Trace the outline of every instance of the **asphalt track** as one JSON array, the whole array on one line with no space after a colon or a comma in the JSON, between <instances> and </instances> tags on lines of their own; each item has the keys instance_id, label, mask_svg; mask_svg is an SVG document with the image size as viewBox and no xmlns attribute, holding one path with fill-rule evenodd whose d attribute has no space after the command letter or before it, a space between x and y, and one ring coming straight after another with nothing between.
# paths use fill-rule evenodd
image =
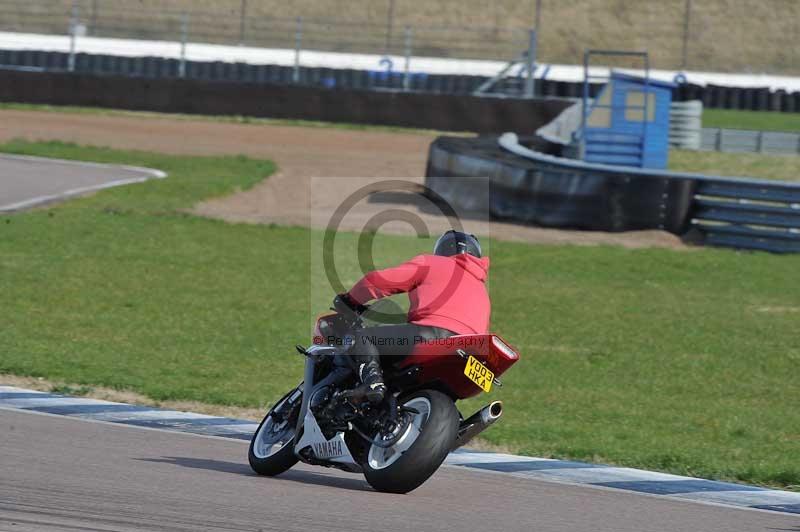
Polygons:
<instances>
[{"instance_id":1,"label":"asphalt track","mask_svg":"<svg viewBox=\"0 0 800 532\"><path fill-rule=\"evenodd\" d=\"M737 509L640 494L571 485L459 467L443 467L425 486L406 496L376 494L360 476L300 465L276 480L254 476L246 462L246 442L0 409L0 531L92 530L97 531L155 530L325 530L430 530L677 531L800 531L800 517L763 511ZM17 210L97 190L163 176L158 172L146 169L0 155L0 212Z\"/></svg>"},{"instance_id":2,"label":"asphalt track","mask_svg":"<svg viewBox=\"0 0 800 532\"><path fill-rule=\"evenodd\" d=\"M258 477L251 472L246 460L246 442L0 409L0 530L20 532L64 530L116 531L143 530L183 531L190 530L335 531L415 530L468 531L601 531L626 532L800 531L800 517L757 510L744 510L637 494L526 479L456 467L444 467L421 488L405 496L375 493L360 476L300 465L279 478Z\"/></svg>"},{"instance_id":3,"label":"asphalt track","mask_svg":"<svg viewBox=\"0 0 800 532\"><path fill-rule=\"evenodd\" d=\"M2 154L0 158L0 213L16 211L111 187L141 182L148 179L166 177L162 172L143 168L38 158Z\"/></svg>"}]
</instances>

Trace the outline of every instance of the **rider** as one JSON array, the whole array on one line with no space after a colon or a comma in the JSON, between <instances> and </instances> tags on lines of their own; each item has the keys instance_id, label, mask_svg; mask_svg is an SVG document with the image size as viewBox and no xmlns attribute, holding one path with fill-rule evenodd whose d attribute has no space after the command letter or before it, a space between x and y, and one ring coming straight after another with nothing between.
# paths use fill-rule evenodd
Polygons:
<instances>
[{"instance_id":1,"label":"rider","mask_svg":"<svg viewBox=\"0 0 800 532\"><path fill-rule=\"evenodd\" d=\"M363 311L368 301L400 293L408 293L410 304L406 323L397 325L384 325L356 330L354 352L362 384L354 391L373 403L381 402L386 391L380 361L380 355L406 356L410 353L417 342L467 334L485 334L489 329L490 301L485 284L490 260L482 256L480 243L475 236L450 229L436 241L432 255L427 254L419 255L398 266L368 273L347 292L337 296L333 306L338 310Z\"/></svg>"}]
</instances>

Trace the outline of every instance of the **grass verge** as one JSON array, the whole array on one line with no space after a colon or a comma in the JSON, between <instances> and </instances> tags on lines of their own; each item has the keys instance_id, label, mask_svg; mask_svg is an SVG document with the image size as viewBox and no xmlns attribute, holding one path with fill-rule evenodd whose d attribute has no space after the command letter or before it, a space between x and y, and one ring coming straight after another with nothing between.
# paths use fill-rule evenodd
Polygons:
<instances>
[{"instance_id":1,"label":"grass verge","mask_svg":"<svg viewBox=\"0 0 800 532\"><path fill-rule=\"evenodd\" d=\"M800 113L791 113L756 111L749 111L718 109L704 109L702 119L703 127L714 128L726 128L774 131L800 132Z\"/></svg>"},{"instance_id":2,"label":"grass verge","mask_svg":"<svg viewBox=\"0 0 800 532\"><path fill-rule=\"evenodd\" d=\"M0 374L0 383L21 388L65 395L125 403L174 410L200 413L210 415L260 421L263 417L267 404L254 407L243 407L204 403L195 401L179 400L164 400L160 401L139 393L129 390L123 390L95 385L77 385L62 381L53 381L40 377L29 377L6 374Z\"/></svg>"},{"instance_id":3,"label":"grass verge","mask_svg":"<svg viewBox=\"0 0 800 532\"><path fill-rule=\"evenodd\" d=\"M741 153L730 153L684 150L673 150L669 154L669 169L674 171L699 173L709 175L733 177L745 177L791 181L800 181L800 156L782 155L772 155Z\"/></svg>"},{"instance_id":4,"label":"grass verge","mask_svg":"<svg viewBox=\"0 0 800 532\"><path fill-rule=\"evenodd\" d=\"M613 247L538 246L491 241L493 328L520 349L524 357L504 378L505 386L492 394L507 403L506 419L485 434L488 441L525 454L603 462L697 476L787 487L800 485L800 468L796 459L800 436L800 398L796 392L796 370L800 357L796 334L800 303L796 282L800 257L704 249L689 253L658 249L631 250ZM271 163L239 157L183 157L46 143L15 142L1 146L0 151L157 167L169 172L170 178L102 192L55 207L0 217L0 295L4 315L0 335L0 373L41 377L73 385L135 391L157 401L191 401L253 408L269 403L301 378L302 362L291 347L308 339L313 314L324 309L332 293L311 293L312 247L320 235L303 228L225 224L180 213L199 199L248 187L273 171ZM429 240L378 234L374 253L379 267L429 249ZM357 249L358 234L340 233L342 249ZM340 265L348 282L357 276L355 259ZM467 414L488 400L482 396L460 406Z\"/></svg>"}]
</instances>

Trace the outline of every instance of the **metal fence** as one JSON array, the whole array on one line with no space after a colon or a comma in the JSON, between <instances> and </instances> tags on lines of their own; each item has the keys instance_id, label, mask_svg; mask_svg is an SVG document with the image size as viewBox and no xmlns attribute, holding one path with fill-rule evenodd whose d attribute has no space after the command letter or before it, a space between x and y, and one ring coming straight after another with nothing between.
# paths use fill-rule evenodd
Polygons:
<instances>
[{"instance_id":1,"label":"metal fence","mask_svg":"<svg viewBox=\"0 0 800 532\"><path fill-rule=\"evenodd\" d=\"M655 68L786 73L800 73L800 3L795 0L727 1L664 0L644 2L623 2L616 0L583 0L579 2L528 0L402 0L317 0L312 2L296 0L105 0L0 0L0 31L66 34L71 18L76 18L80 30L88 35L178 41L185 13L192 41L199 42L293 48L299 32L307 50L402 54L410 32L416 55L508 60L527 47L527 29L536 26L539 32L539 57L546 63L578 64L583 50L591 48L648 49Z\"/></svg>"},{"instance_id":2,"label":"metal fence","mask_svg":"<svg viewBox=\"0 0 800 532\"><path fill-rule=\"evenodd\" d=\"M800 133L717 128L703 128L700 149L708 151L757 153L796 155L800 155Z\"/></svg>"},{"instance_id":3,"label":"metal fence","mask_svg":"<svg viewBox=\"0 0 800 532\"><path fill-rule=\"evenodd\" d=\"M528 48L529 29L524 26L462 26L397 24L391 20L380 23L344 18L341 12L337 17L322 19L304 15L286 16L287 9L276 10L268 15L258 14L256 0L235 2L226 9L220 8L227 3L199 2L190 6L183 2L162 2L167 7L145 6L144 2L121 2L117 0L0 0L0 31L8 31L164 41L240 45L256 47L393 55L400 55L507 60Z\"/></svg>"}]
</instances>

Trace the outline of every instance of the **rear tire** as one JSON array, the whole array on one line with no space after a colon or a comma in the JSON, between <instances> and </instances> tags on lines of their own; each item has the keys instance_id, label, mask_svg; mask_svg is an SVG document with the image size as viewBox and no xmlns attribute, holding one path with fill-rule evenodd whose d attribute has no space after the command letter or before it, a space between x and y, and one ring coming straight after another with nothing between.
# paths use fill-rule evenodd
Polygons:
<instances>
[{"instance_id":1,"label":"rear tire","mask_svg":"<svg viewBox=\"0 0 800 532\"><path fill-rule=\"evenodd\" d=\"M368 483L377 491L403 494L411 491L418 487L434 474L448 455L454 444L459 424L459 414L452 399L440 392L432 390L423 390L401 398L400 404L416 407L428 405L429 411L425 419L420 421L419 432L412 444L398 456L391 456L385 459L386 454L374 444L370 446L367 459L363 466L364 474ZM402 440L395 445L401 446Z\"/></svg>"},{"instance_id":2,"label":"rear tire","mask_svg":"<svg viewBox=\"0 0 800 532\"><path fill-rule=\"evenodd\" d=\"M288 470L297 463L298 459L294 453L294 435L297 415L293 412L289 417L284 431L278 434L283 438L289 438L284 444L281 438L275 443L271 449L267 449L265 441L271 434L265 433L272 428L269 424L273 423L272 412L278 408L294 394L299 393L294 401L296 404L295 409L299 412L299 405L302 395L295 389L288 393L271 408L262 421L251 440L248 453L248 459L252 469L260 475L269 476L276 476Z\"/></svg>"}]
</instances>

